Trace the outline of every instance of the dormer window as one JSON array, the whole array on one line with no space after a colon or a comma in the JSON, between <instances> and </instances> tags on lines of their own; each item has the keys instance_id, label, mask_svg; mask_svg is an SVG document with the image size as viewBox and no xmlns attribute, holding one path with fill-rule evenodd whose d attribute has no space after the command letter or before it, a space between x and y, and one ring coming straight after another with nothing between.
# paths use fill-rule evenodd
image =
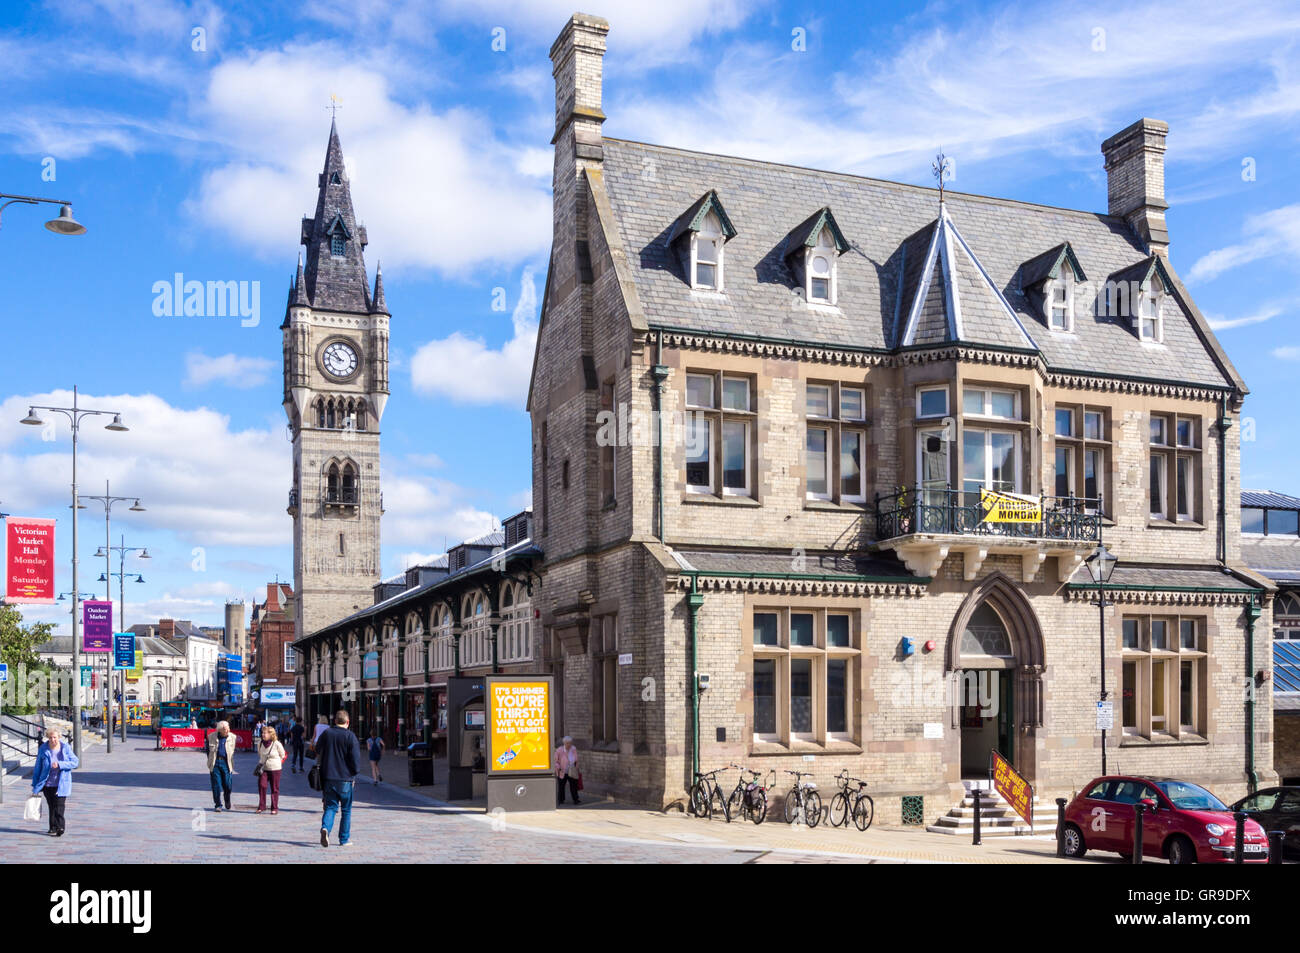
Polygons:
<instances>
[{"instance_id":1,"label":"dormer window","mask_svg":"<svg viewBox=\"0 0 1300 953\"><path fill-rule=\"evenodd\" d=\"M837 300L837 259L850 247L829 208L823 207L791 231L783 243L785 259L797 283L802 286L804 300L810 304L835 305Z\"/></svg>"},{"instance_id":2,"label":"dormer window","mask_svg":"<svg viewBox=\"0 0 1300 953\"><path fill-rule=\"evenodd\" d=\"M694 234L692 241L692 251L693 272L692 288L722 291L722 254L723 232L717 216L711 211L704 219L698 232Z\"/></svg>"},{"instance_id":3,"label":"dormer window","mask_svg":"<svg viewBox=\"0 0 1300 953\"><path fill-rule=\"evenodd\" d=\"M822 228L816 246L808 251L808 276L807 299L811 302L834 304L835 258L835 248L829 229Z\"/></svg>"},{"instance_id":4,"label":"dormer window","mask_svg":"<svg viewBox=\"0 0 1300 953\"><path fill-rule=\"evenodd\" d=\"M1163 321L1161 315L1161 301L1164 294L1158 280L1154 279L1142 287L1138 300L1137 327L1141 341L1163 342Z\"/></svg>"},{"instance_id":5,"label":"dormer window","mask_svg":"<svg viewBox=\"0 0 1300 953\"><path fill-rule=\"evenodd\" d=\"M1074 322L1073 281L1073 273L1067 268L1062 268L1060 276L1048 284L1048 307L1049 325L1052 330L1072 331Z\"/></svg>"},{"instance_id":6,"label":"dormer window","mask_svg":"<svg viewBox=\"0 0 1300 953\"><path fill-rule=\"evenodd\" d=\"M737 234L715 191L709 191L694 202L672 225L667 240L667 245L676 252L685 278L692 290L721 292L724 288L724 244Z\"/></svg>"},{"instance_id":7,"label":"dormer window","mask_svg":"<svg viewBox=\"0 0 1300 953\"><path fill-rule=\"evenodd\" d=\"M345 256L346 252L346 240L340 235L335 235L331 237L331 255L339 257Z\"/></svg>"},{"instance_id":8,"label":"dormer window","mask_svg":"<svg viewBox=\"0 0 1300 953\"><path fill-rule=\"evenodd\" d=\"M341 179L339 173L335 171L331 173L330 180L330 184L341 184Z\"/></svg>"}]
</instances>

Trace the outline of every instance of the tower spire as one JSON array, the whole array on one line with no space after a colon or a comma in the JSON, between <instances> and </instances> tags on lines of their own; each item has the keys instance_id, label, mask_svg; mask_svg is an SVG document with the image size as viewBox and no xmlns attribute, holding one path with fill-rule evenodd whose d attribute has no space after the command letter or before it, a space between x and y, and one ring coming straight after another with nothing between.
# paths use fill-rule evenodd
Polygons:
<instances>
[{"instance_id":1,"label":"tower spire","mask_svg":"<svg viewBox=\"0 0 1300 953\"><path fill-rule=\"evenodd\" d=\"M313 307L337 311L367 313L369 309L368 292L363 253L367 240L365 229L357 224L350 195L350 185L336 124L332 118L324 166L318 180L318 197L314 218L304 219L301 242L306 247L305 292Z\"/></svg>"},{"instance_id":2,"label":"tower spire","mask_svg":"<svg viewBox=\"0 0 1300 953\"><path fill-rule=\"evenodd\" d=\"M381 313L388 314L384 292L382 278L382 262L378 262L374 287L374 292L372 296L371 313Z\"/></svg>"}]
</instances>

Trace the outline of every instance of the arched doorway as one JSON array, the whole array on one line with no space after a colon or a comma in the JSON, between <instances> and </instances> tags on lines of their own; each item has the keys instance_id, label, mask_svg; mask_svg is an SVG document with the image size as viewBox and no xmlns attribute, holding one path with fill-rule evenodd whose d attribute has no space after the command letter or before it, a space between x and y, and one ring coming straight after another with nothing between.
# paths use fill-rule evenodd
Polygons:
<instances>
[{"instance_id":1,"label":"arched doorway","mask_svg":"<svg viewBox=\"0 0 1300 953\"><path fill-rule=\"evenodd\" d=\"M962 778L984 778L988 775L991 751L997 751L1030 780L1035 775L1035 733L1042 724L1042 698L1043 640L1038 620L1023 592L1009 577L997 572L981 582L967 597L954 618L949 634L946 666L952 689L951 705L952 727L959 740L958 753Z\"/></svg>"}]
</instances>

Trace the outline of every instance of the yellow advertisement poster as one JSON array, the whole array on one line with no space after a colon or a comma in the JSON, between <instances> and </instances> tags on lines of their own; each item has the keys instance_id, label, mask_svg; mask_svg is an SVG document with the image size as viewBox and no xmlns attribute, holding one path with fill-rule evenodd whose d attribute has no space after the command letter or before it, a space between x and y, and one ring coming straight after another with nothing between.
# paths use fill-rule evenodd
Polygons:
<instances>
[{"instance_id":1,"label":"yellow advertisement poster","mask_svg":"<svg viewBox=\"0 0 1300 953\"><path fill-rule=\"evenodd\" d=\"M980 501L984 514L983 521L993 523L1007 523L1040 522L1042 518L1041 500L1038 498L987 490L980 488Z\"/></svg>"},{"instance_id":2,"label":"yellow advertisement poster","mask_svg":"<svg viewBox=\"0 0 1300 953\"><path fill-rule=\"evenodd\" d=\"M524 771L545 772L551 769L549 681L510 680L489 682L489 754L491 771Z\"/></svg>"}]
</instances>

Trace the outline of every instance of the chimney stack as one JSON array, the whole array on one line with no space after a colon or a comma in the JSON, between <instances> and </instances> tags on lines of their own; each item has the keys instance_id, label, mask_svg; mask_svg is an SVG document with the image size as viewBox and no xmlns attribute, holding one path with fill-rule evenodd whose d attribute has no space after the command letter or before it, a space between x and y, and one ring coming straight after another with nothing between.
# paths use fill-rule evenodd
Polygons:
<instances>
[{"instance_id":1,"label":"chimney stack","mask_svg":"<svg viewBox=\"0 0 1300 953\"><path fill-rule=\"evenodd\" d=\"M1147 246L1150 253L1167 257L1169 242L1165 214L1167 207L1164 194L1164 159L1168 123L1144 117L1104 141L1101 146L1108 178L1108 210L1111 215L1124 218L1135 233Z\"/></svg>"},{"instance_id":2,"label":"chimney stack","mask_svg":"<svg viewBox=\"0 0 1300 953\"><path fill-rule=\"evenodd\" d=\"M554 143L559 147L572 126L574 144L567 150L570 157L600 160L602 156L600 127L605 118L601 109L602 95L602 68L609 25L604 19L576 12L566 24L550 49L556 88L556 121Z\"/></svg>"}]
</instances>

